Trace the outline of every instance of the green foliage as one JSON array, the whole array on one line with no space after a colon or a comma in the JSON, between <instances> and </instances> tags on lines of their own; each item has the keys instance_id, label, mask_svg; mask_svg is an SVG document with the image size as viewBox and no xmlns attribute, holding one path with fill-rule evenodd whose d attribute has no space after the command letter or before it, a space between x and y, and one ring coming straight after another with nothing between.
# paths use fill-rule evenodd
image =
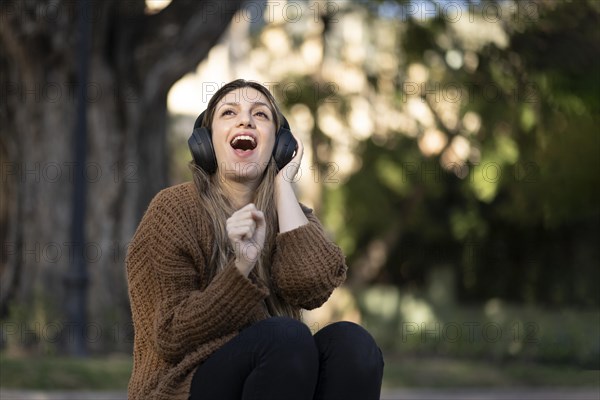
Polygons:
<instances>
[{"instance_id":1,"label":"green foliage","mask_svg":"<svg viewBox=\"0 0 600 400\"><path fill-rule=\"evenodd\" d=\"M575 367L563 367L533 363L507 362L500 364L490 363L486 361L457 359L442 357L409 356L397 354L386 357L385 363L383 386L388 388L403 387L450 388L474 388L557 387L596 387L598 383L598 377L595 371L583 371Z\"/></svg>"},{"instance_id":2,"label":"green foliage","mask_svg":"<svg viewBox=\"0 0 600 400\"><path fill-rule=\"evenodd\" d=\"M414 64L421 64L429 71L424 85L430 89L412 97L430 108L436 119L436 126L448 140L439 154L424 155L419 143L426 129L420 122L416 138L399 129L395 138L386 140L367 139L359 148L363 166L341 187L331 187L325 194L325 203L335 203L325 212L341 212L344 223L336 233L341 237L354 237L348 256L351 265L365 254L373 241L380 240L396 227L400 233L389 243L386 264L375 280L404 287L421 286L431 271L442 263L450 265L457 276L456 287L459 298L465 302L480 302L492 297L528 304L555 306L569 305L596 308L600 305L600 292L596 289L600 278L598 242L600 238L600 136L597 129L600 124L600 87L599 70L600 50L599 9L594 1L565 2L516 2L517 10L534 6L536 12L503 17L494 27L507 37L506 45L499 38L476 47L460 34L458 25L446 18L408 19L398 30L401 39L395 55L400 63L398 78L394 82L398 108L407 109L407 84L413 83L407 71ZM443 121L443 98L449 87L458 87L463 95L454 104L459 122L454 126ZM459 168L445 168L454 138L466 141L471 151ZM470 130L465 122L468 113L479 116L481 123L478 129ZM470 9L475 19L480 11L492 2L475 2ZM449 64L449 51L462 57L462 65L457 68ZM369 79L372 91L379 93L381 77L375 76ZM378 19L376 8L371 8L374 20ZM398 2L400 7L407 7L409 2Z\"/></svg>"},{"instance_id":3,"label":"green foliage","mask_svg":"<svg viewBox=\"0 0 600 400\"><path fill-rule=\"evenodd\" d=\"M481 305L468 306L453 304L451 291L446 293L440 292L451 275L437 271L437 278L427 280L424 290L401 290L392 286L374 286L358 294L357 299L365 325L385 351L400 356L414 356L462 358L484 360L497 364L512 361L572 365L588 369L598 369L600 365L600 347L597 339L600 334L600 314L596 311L584 311L567 308L554 310L505 303L497 299L492 299Z\"/></svg>"},{"instance_id":4,"label":"green foliage","mask_svg":"<svg viewBox=\"0 0 600 400\"><path fill-rule=\"evenodd\" d=\"M44 357L30 358L10 357L0 354L0 388L11 388L45 390L67 389L72 390L126 390L131 373L132 361L130 357L112 357L88 359L82 359L58 357Z\"/></svg>"}]
</instances>

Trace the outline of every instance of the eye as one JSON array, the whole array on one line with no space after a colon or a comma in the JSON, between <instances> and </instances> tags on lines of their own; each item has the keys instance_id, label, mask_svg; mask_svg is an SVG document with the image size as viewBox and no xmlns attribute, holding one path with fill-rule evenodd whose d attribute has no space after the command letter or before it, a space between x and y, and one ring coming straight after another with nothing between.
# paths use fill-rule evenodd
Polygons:
<instances>
[{"instance_id":1,"label":"eye","mask_svg":"<svg viewBox=\"0 0 600 400\"><path fill-rule=\"evenodd\" d=\"M266 119L269 119L269 115L265 112L263 111L259 111L254 114L257 116L259 116Z\"/></svg>"},{"instance_id":2,"label":"eye","mask_svg":"<svg viewBox=\"0 0 600 400\"><path fill-rule=\"evenodd\" d=\"M228 109L224 110L221 114L221 116L231 115L235 115L234 110L230 109Z\"/></svg>"}]
</instances>

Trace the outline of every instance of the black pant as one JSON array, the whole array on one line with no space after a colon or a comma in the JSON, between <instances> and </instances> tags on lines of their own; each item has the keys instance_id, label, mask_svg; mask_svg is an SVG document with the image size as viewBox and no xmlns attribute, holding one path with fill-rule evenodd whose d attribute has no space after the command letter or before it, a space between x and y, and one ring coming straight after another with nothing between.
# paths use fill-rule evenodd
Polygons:
<instances>
[{"instance_id":1,"label":"black pant","mask_svg":"<svg viewBox=\"0 0 600 400\"><path fill-rule=\"evenodd\" d=\"M384 364L382 354L370 334L363 328L351 322L340 322L329 325L319 331L313 336L306 325L292 318L274 317L257 323L241 331L239 335L215 352L197 368L191 384L190 400L375 400L379 399Z\"/></svg>"}]
</instances>

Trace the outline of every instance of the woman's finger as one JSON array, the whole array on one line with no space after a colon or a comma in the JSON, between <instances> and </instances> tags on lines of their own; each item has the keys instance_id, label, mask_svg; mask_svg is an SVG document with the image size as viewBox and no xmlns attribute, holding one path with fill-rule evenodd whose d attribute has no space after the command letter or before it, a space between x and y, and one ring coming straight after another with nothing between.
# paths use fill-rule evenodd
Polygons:
<instances>
[{"instance_id":1,"label":"woman's finger","mask_svg":"<svg viewBox=\"0 0 600 400\"><path fill-rule=\"evenodd\" d=\"M264 213L261 211L253 211L251 215L253 220L257 222L261 222L261 223L265 221Z\"/></svg>"},{"instance_id":2,"label":"woman's finger","mask_svg":"<svg viewBox=\"0 0 600 400\"><path fill-rule=\"evenodd\" d=\"M304 148L303 142L295 135L294 136L297 142L297 146L296 153L292 160L292 161L297 163L299 165L303 156Z\"/></svg>"},{"instance_id":3,"label":"woman's finger","mask_svg":"<svg viewBox=\"0 0 600 400\"><path fill-rule=\"evenodd\" d=\"M253 237L254 231L255 230L250 227L246 226L242 226L240 227L232 228L232 229L228 231L228 235L229 239L233 241L246 240L250 239Z\"/></svg>"},{"instance_id":4,"label":"woman's finger","mask_svg":"<svg viewBox=\"0 0 600 400\"><path fill-rule=\"evenodd\" d=\"M247 211L252 211L256 210L256 205L255 207L254 203L250 203L233 213L233 215Z\"/></svg>"}]
</instances>

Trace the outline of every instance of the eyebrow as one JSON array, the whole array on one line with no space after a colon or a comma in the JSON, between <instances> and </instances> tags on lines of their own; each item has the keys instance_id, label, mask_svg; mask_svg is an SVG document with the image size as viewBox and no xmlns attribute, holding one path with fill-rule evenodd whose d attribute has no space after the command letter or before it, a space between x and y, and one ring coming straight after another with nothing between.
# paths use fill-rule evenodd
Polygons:
<instances>
[{"instance_id":1,"label":"eyebrow","mask_svg":"<svg viewBox=\"0 0 600 400\"><path fill-rule=\"evenodd\" d=\"M228 102L220 105L217 109L219 109L224 106L234 106L239 107L241 103L237 102ZM254 108L258 106L264 106L268 108L270 111L270 109L269 105L263 102L253 102L252 104L252 108Z\"/></svg>"}]
</instances>

